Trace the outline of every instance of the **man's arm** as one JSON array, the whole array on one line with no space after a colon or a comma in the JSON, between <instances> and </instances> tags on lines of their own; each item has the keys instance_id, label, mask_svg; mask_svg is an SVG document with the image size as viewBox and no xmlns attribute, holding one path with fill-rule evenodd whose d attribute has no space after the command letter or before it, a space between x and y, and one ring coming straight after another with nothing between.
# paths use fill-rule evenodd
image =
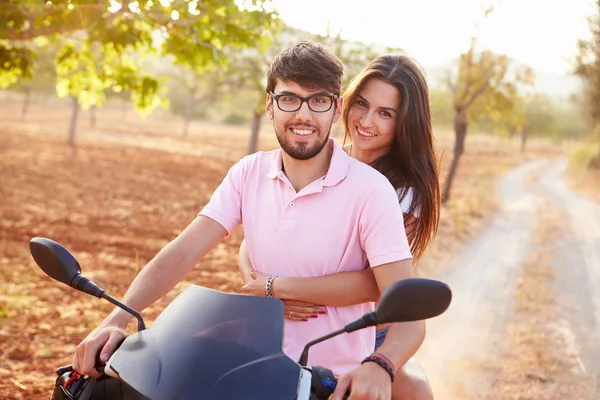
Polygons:
<instances>
[{"instance_id":1,"label":"man's arm","mask_svg":"<svg viewBox=\"0 0 600 400\"><path fill-rule=\"evenodd\" d=\"M253 269L249 255L245 238L241 243L238 255L238 263L240 274L243 280L246 284L253 281L254 279L251 274L251 272Z\"/></svg>"},{"instance_id":2,"label":"man's arm","mask_svg":"<svg viewBox=\"0 0 600 400\"><path fill-rule=\"evenodd\" d=\"M162 249L142 270L130 286L123 300L124 303L138 311L142 311L169 292L199 260L227 234L225 228L215 221L205 216L198 216L180 235ZM92 376L100 375L94 370L95 356L101 348L101 359L106 362L125 335L124 329L132 316L118 307L113 312L77 347L73 363L75 371Z\"/></svg>"}]
</instances>

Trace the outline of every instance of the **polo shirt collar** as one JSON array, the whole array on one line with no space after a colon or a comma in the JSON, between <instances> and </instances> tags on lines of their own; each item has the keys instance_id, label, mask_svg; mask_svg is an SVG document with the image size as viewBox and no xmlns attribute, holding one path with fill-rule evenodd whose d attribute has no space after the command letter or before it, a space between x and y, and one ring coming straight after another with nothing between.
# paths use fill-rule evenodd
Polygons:
<instances>
[{"instance_id":1,"label":"polo shirt collar","mask_svg":"<svg viewBox=\"0 0 600 400\"><path fill-rule=\"evenodd\" d=\"M336 139L329 137L329 145L333 146L333 150L329 168L323 183L324 186L334 186L341 182L347 176L349 165L349 157L343 149ZM278 149L274 154L269 171L267 175L270 179L275 179L282 170L283 163L282 162L282 149Z\"/></svg>"}]
</instances>

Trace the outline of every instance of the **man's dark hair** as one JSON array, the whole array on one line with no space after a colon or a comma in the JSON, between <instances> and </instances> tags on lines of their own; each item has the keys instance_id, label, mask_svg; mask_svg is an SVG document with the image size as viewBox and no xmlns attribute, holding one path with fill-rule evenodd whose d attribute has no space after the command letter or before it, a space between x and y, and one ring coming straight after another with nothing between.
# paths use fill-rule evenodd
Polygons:
<instances>
[{"instance_id":1,"label":"man's dark hair","mask_svg":"<svg viewBox=\"0 0 600 400\"><path fill-rule=\"evenodd\" d=\"M312 41L302 41L293 46L286 49L281 52L276 56L271 65L268 72L267 93L273 92L278 80L285 81L292 81L309 90L322 89L337 95L340 95L344 68L342 62L336 55L322 45Z\"/></svg>"}]
</instances>

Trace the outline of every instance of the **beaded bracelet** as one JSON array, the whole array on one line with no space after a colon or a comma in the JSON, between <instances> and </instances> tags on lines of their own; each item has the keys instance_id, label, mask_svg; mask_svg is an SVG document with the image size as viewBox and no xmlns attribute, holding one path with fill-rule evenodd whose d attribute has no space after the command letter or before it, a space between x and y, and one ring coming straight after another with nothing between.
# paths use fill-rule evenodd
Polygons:
<instances>
[{"instance_id":1,"label":"beaded bracelet","mask_svg":"<svg viewBox=\"0 0 600 400\"><path fill-rule=\"evenodd\" d=\"M274 280L279 276L277 275L271 275L268 279L266 283L266 295L271 298L274 297L273 292L273 284Z\"/></svg>"},{"instance_id":2,"label":"beaded bracelet","mask_svg":"<svg viewBox=\"0 0 600 400\"><path fill-rule=\"evenodd\" d=\"M371 356L365 358L361 363L361 365L367 362L373 362L377 364L387 371L391 379L391 382L394 382L395 377L395 373L390 365L385 361L383 359L376 356L371 355Z\"/></svg>"},{"instance_id":3,"label":"beaded bracelet","mask_svg":"<svg viewBox=\"0 0 600 400\"><path fill-rule=\"evenodd\" d=\"M394 363L392 362L390 358L389 358L384 354L379 352L375 352L371 354L371 356L378 357L382 359L384 361L391 367L393 371L397 371L397 370Z\"/></svg>"}]
</instances>

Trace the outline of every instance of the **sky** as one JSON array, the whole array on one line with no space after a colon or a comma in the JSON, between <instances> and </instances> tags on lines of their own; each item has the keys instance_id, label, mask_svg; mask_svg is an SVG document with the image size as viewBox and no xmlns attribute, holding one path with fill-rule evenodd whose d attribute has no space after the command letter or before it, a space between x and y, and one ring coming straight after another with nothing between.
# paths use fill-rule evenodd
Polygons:
<instances>
[{"instance_id":1,"label":"sky","mask_svg":"<svg viewBox=\"0 0 600 400\"><path fill-rule=\"evenodd\" d=\"M495 52L505 54L542 72L564 75L571 71L578 38L589 38L590 34L587 19L593 12L593 0L501 0L496 2L495 10L487 19L483 19L483 7L491 2L485 0L273 0L274 7L278 10L283 21L292 26L315 33L325 33L328 24L334 33L341 31L343 37L353 40L402 48L424 66L434 66L446 63L468 48L470 37L478 31L482 45Z\"/></svg>"}]
</instances>

